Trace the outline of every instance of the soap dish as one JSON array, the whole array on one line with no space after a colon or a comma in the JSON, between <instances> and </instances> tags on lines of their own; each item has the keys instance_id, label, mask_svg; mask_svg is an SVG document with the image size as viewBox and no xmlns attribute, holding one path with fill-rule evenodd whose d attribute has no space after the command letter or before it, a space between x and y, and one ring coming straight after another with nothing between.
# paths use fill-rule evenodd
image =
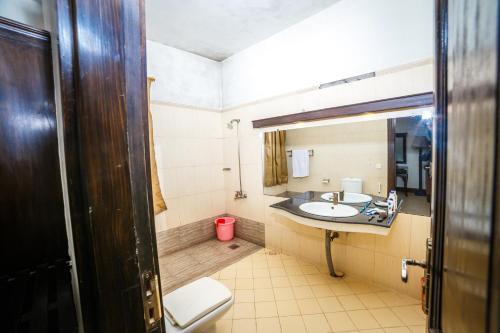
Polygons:
<instances>
[{"instance_id":1,"label":"soap dish","mask_svg":"<svg viewBox=\"0 0 500 333\"><path fill-rule=\"evenodd\" d=\"M381 207L388 207L388 203L385 201L377 201L373 203L376 204L374 205Z\"/></svg>"}]
</instances>

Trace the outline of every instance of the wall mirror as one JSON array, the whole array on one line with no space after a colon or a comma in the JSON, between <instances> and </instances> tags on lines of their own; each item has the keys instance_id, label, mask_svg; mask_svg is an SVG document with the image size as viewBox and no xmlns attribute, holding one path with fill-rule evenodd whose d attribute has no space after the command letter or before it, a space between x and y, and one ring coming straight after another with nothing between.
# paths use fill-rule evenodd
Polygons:
<instances>
[{"instance_id":1,"label":"wall mirror","mask_svg":"<svg viewBox=\"0 0 500 333\"><path fill-rule=\"evenodd\" d=\"M300 128L288 128L268 130L263 133L263 171L264 194L279 197L292 197L308 191L325 192L343 190L385 197L391 189L396 189L402 201L401 212L417 215L430 216L431 185L432 129L431 111L427 108L421 112L389 118L368 120L364 118L335 124Z\"/></svg>"}]
</instances>

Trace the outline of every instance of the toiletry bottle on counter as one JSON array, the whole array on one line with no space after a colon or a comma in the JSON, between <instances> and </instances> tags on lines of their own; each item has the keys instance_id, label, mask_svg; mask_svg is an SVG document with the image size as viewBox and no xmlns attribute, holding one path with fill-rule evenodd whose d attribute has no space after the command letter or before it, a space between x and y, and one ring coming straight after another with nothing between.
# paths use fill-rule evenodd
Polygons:
<instances>
[{"instance_id":1,"label":"toiletry bottle on counter","mask_svg":"<svg viewBox=\"0 0 500 333\"><path fill-rule=\"evenodd\" d=\"M390 218L393 214L393 208L394 204L392 198L389 197L387 201L388 206L387 207L388 211L388 215Z\"/></svg>"}]
</instances>

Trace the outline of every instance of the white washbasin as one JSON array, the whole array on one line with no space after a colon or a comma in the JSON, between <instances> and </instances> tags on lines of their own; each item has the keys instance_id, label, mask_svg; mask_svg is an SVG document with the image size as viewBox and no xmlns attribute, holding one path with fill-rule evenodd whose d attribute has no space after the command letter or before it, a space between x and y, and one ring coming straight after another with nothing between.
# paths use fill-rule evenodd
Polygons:
<instances>
[{"instance_id":1,"label":"white washbasin","mask_svg":"<svg viewBox=\"0 0 500 333\"><path fill-rule=\"evenodd\" d=\"M359 193L345 192L344 195L344 200L338 202L343 203L348 203L346 204L352 203L350 204L361 203L370 202L372 199L372 197L368 195ZM332 191L324 194L320 196L323 200L332 201L333 195Z\"/></svg>"},{"instance_id":2,"label":"white washbasin","mask_svg":"<svg viewBox=\"0 0 500 333\"><path fill-rule=\"evenodd\" d=\"M334 209L332 209L333 205L332 203L322 202L308 202L300 205L299 208L303 211L310 214L328 217L351 217L359 214L359 211L353 207L341 204L336 205Z\"/></svg>"}]
</instances>

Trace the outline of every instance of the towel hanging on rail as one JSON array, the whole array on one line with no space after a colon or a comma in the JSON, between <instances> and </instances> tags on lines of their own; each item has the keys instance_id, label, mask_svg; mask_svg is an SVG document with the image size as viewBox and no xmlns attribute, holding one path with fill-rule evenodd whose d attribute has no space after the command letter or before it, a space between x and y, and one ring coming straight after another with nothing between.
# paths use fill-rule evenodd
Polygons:
<instances>
[{"instance_id":1,"label":"towel hanging on rail","mask_svg":"<svg viewBox=\"0 0 500 333\"><path fill-rule=\"evenodd\" d=\"M309 175L309 151L306 149L296 149L292 150L292 173L294 178L308 177Z\"/></svg>"}]
</instances>

